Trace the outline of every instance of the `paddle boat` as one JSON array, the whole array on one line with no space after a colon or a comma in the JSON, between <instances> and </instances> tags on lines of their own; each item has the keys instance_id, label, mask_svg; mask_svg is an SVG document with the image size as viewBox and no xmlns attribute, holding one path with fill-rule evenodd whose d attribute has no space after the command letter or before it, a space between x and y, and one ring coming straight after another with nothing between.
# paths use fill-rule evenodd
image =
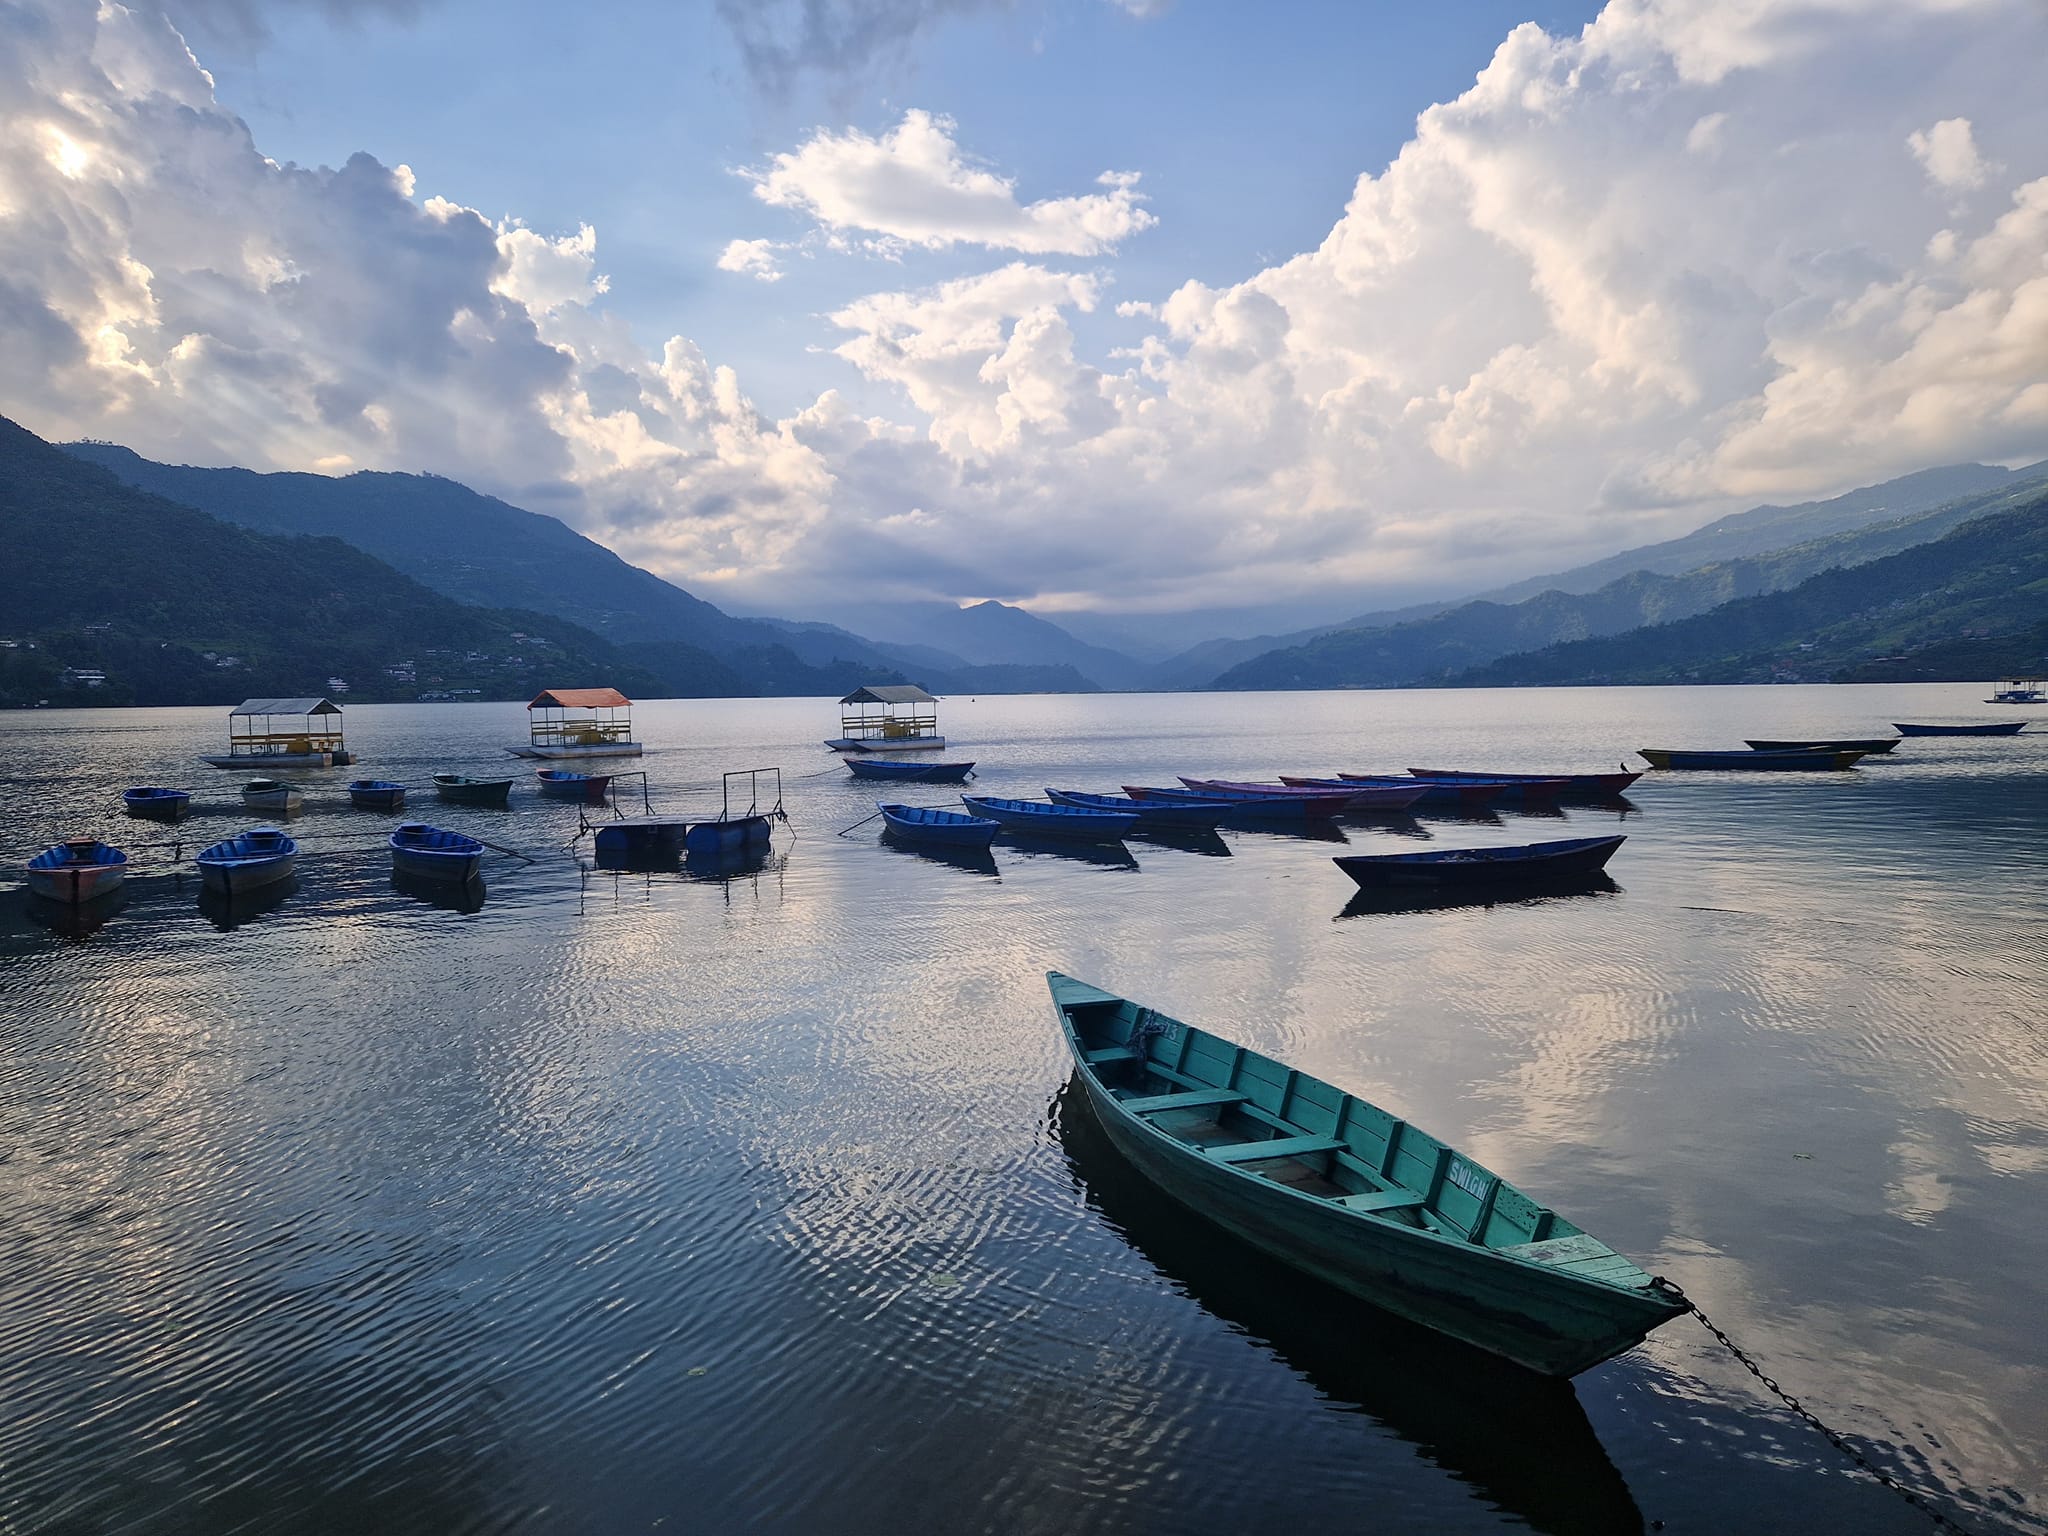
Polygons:
<instances>
[{"instance_id":1,"label":"paddle boat","mask_svg":"<svg viewBox=\"0 0 2048 1536\"><path fill-rule=\"evenodd\" d=\"M79 905L111 892L120 885L126 872L127 856L120 850L90 837L75 837L58 844L31 858L26 865L27 886L32 894L67 905Z\"/></svg>"},{"instance_id":2,"label":"paddle boat","mask_svg":"<svg viewBox=\"0 0 2048 1536\"><path fill-rule=\"evenodd\" d=\"M1505 804L1556 799L1610 799L1620 796L1643 775L1626 769L1615 772L1537 774L1409 768L1410 776L1427 780L1501 783L1508 786L1500 801Z\"/></svg>"},{"instance_id":3,"label":"paddle boat","mask_svg":"<svg viewBox=\"0 0 2048 1536\"><path fill-rule=\"evenodd\" d=\"M129 816L162 821L176 821L186 815L190 808L191 792L181 789L151 786L130 788L123 791L124 808Z\"/></svg>"},{"instance_id":4,"label":"paddle boat","mask_svg":"<svg viewBox=\"0 0 2048 1536\"><path fill-rule=\"evenodd\" d=\"M918 686L908 684L863 686L841 699L841 736L823 743L831 750L851 753L944 750L947 741L937 731L936 698Z\"/></svg>"},{"instance_id":5,"label":"paddle boat","mask_svg":"<svg viewBox=\"0 0 2048 1536\"><path fill-rule=\"evenodd\" d=\"M1865 755L1861 752L1822 749L1777 752L1649 749L1637 749L1653 768L1679 770L1794 771L1836 771L1850 769Z\"/></svg>"},{"instance_id":6,"label":"paddle boat","mask_svg":"<svg viewBox=\"0 0 2048 1536\"><path fill-rule=\"evenodd\" d=\"M974 768L974 763L957 761L924 763L895 761L856 755L845 758L845 764L852 777L860 779L926 782L964 782Z\"/></svg>"},{"instance_id":7,"label":"paddle boat","mask_svg":"<svg viewBox=\"0 0 2048 1536\"><path fill-rule=\"evenodd\" d=\"M446 773L433 775L432 780L439 798L448 803L504 808L508 802L513 779L486 779Z\"/></svg>"},{"instance_id":8,"label":"paddle boat","mask_svg":"<svg viewBox=\"0 0 2048 1536\"><path fill-rule=\"evenodd\" d=\"M974 816L937 808L884 803L877 806L888 831L903 838L950 846L987 848L1002 825L994 819Z\"/></svg>"},{"instance_id":9,"label":"paddle boat","mask_svg":"<svg viewBox=\"0 0 2048 1536\"><path fill-rule=\"evenodd\" d=\"M1953 725L1943 724L1895 723L1893 728L1906 737L1959 736L2013 736L2021 733L2026 725L2025 721Z\"/></svg>"},{"instance_id":10,"label":"paddle boat","mask_svg":"<svg viewBox=\"0 0 2048 1536\"><path fill-rule=\"evenodd\" d=\"M1820 740L1747 740L1746 745L1754 751L1854 751L1868 755L1891 753L1903 738L1896 736L1891 738Z\"/></svg>"},{"instance_id":11,"label":"paddle boat","mask_svg":"<svg viewBox=\"0 0 2048 1536\"><path fill-rule=\"evenodd\" d=\"M2048 703L2048 686L2040 679L2016 678L2000 684L1985 703L2013 705L2032 705Z\"/></svg>"},{"instance_id":12,"label":"paddle boat","mask_svg":"<svg viewBox=\"0 0 2048 1536\"><path fill-rule=\"evenodd\" d=\"M247 809L293 815L303 808L304 793L296 786L269 779L254 779L245 784L242 790L242 800Z\"/></svg>"},{"instance_id":13,"label":"paddle boat","mask_svg":"<svg viewBox=\"0 0 2048 1536\"><path fill-rule=\"evenodd\" d=\"M1006 798L962 795L962 801L971 814L998 822L1008 830L1035 836L1058 836L1098 842L1119 842L1138 826L1138 815L1055 803L1037 802Z\"/></svg>"},{"instance_id":14,"label":"paddle boat","mask_svg":"<svg viewBox=\"0 0 2048 1536\"><path fill-rule=\"evenodd\" d=\"M1363 888L1396 885L1487 885L1500 883L1570 879L1600 872L1626 837L1618 836L1555 840L1515 846L1420 851L1394 854L1336 857L1333 862Z\"/></svg>"},{"instance_id":15,"label":"paddle boat","mask_svg":"<svg viewBox=\"0 0 2048 1536\"><path fill-rule=\"evenodd\" d=\"M298 844L278 828L258 827L209 846L194 857L205 889L230 897L287 879L293 873Z\"/></svg>"},{"instance_id":16,"label":"paddle boat","mask_svg":"<svg viewBox=\"0 0 2048 1536\"><path fill-rule=\"evenodd\" d=\"M1227 821L1249 821L1315 825L1332 823L1349 802L1349 794L1318 796L1302 791L1271 795L1229 794L1210 790L1124 785L1125 794L1147 803L1186 804L1224 807Z\"/></svg>"},{"instance_id":17,"label":"paddle boat","mask_svg":"<svg viewBox=\"0 0 2048 1536\"><path fill-rule=\"evenodd\" d=\"M1637 1265L1456 1149L1368 1102L1278 1061L1054 971L1048 974L1055 1014L1089 1105L1111 1143L1164 1194L1261 1251L1375 1306L1546 1375L1566 1378L1621 1353L1687 1309Z\"/></svg>"},{"instance_id":18,"label":"paddle boat","mask_svg":"<svg viewBox=\"0 0 2048 1536\"><path fill-rule=\"evenodd\" d=\"M475 838L422 823L405 823L394 829L389 838L394 873L419 879L450 883L464 883L477 877L484 845Z\"/></svg>"},{"instance_id":19,"label":"paddle boat","mask_svg":"<svg viewBox=\"0 0 2048 1536\"><path fill-rule=\"evenodd\" d=\"M358 808L382 811L396 811L404 806L406 794L405 786L394 782L375 780L358 780L350 782L347 788L352 805Z\"/></svg>"},{"instance_id":20,"label":"paddle boat","mask_svg":"<svg viewBox=\"0 0 2048 1536\"><path fill-rule=\"evenodd\" d=\"M341 705L323 697L263 698L245 700L229 714L229 753L202 756L201 761L223 769L320 767L353 763L354 757L345 749Z\"/></svg>"},{"instance_id":21,"label":"paddle boat","mask_svg":"<svg viewBox=\"0 0 2048 1536\"><path fill-rule=\"evenodd\" d=\"M557 689L542 692L529 703L529 743L504 749L513 757L552 760L643 755L643 745L632 739L631 700L613 688Z\"/></svg>"},{"instance_id":22,"label":"paddle boat","mask_svg":"<svg viewBox=\"0 0 2048 1536\"><path fill-rule=\"evenodd\" d=\"M589 803L601 803L605 799L611 780L609 775L589 775L567 770L542 769L535 771L540 793L551 798L579 800Z\"/></svg>"},{"instance_id":23,"label":"paddle boat","mask_svg":"<svg viewBox=\"0 0 2048 1536\"><path fill-rule=\"evenodd\" d=\"M1422 781L1418 798L1411 803L1421 805L1447 805L1469 810L1479 809L1502 797L1509 787L1505 782L1473 781ZM1419 782L1411 777L1341 773L1334 778L1311 778L1281 775L1281 783L1294 788L1338 790L1356 786L1359 792L1390 786L1415 790ZM1353 808L1372 809L1370 802Z\"/></svg>"},{"instance_id":24,"label":"paddle boat","mask_svg":"<svg viewBox=\"0 0 2048 1536\"><path fill-rule=\"evenodd\" d=\"M1207 830L1216 828L1231 812L1230 803L1221 801L1189 802L1148 801L1126 796L1105 795L1049 788L1044 792L1055 803L1088 810L1136 815L1140 831L1173 828L1188 830Z\"/></svg>"}]
</instances>

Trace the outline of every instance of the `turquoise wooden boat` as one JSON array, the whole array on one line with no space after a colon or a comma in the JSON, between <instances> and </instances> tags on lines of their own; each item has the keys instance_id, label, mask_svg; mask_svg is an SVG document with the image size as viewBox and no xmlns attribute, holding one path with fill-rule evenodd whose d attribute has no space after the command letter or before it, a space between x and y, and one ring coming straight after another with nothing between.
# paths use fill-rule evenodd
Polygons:
<instances>
[{"instance_id":1,"label":"turquoise wooden boat","mask_svg":"<svg viewBox=\"0 0 2048 1536\"><path fill-rule=\"evenodd\" d=\"M1057 972L1047 974L1055 1010L1090 1104L1114 1145L1162 1191L1254 1246L1373 1305L1549 1376L1571 1376L1626 1350L1686 1308L1638 1266L1445 1143L1355 1096L1214 1035Z\"/></svg>"}]
</instances>

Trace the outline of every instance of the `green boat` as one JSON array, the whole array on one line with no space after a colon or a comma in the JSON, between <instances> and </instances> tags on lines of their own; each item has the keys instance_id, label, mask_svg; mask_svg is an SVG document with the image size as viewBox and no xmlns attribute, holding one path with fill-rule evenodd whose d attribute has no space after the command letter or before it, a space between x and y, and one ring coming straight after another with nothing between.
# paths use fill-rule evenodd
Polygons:
<instances>
[{"instance_id":1,"label":"green boat","mask_svg":"<svg viewBox=\"0 0 2048 1536\"><path fill-rule=\"evenodd\" d=\"M513 780L509 779L484 779L448 773L433 775L433 781L438 797L445 802L472 805L506 807Z\"/></svg>"},{"instance_id":2,"label":"green boat","mask_svg":"<svg viewBox=\"0 0 2048 1536\"><path fill-rule=\"evenodd\" d=\"M1364 1100L1228 1041L1060 973L1047 974L1056 1012L1088 1099L1111 1143L1163 1192L1256 1247L1371 1304L1545 1375L1568 1377L1622 1352L1686 1309L1641 1268L1457 1151Z\"/></svg>"}]
</instances>

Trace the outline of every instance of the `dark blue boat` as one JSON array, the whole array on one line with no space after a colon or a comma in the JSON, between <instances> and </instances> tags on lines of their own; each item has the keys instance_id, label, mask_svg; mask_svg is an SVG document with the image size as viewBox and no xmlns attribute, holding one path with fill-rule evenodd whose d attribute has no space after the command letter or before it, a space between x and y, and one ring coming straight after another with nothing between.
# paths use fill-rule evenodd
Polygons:
<instances>
[{"instance_id":1,"label":"dark blue boat","mask_svg":"<svg viewBox=\"0 0 2048 1536\"><path fill-rule=\"evenodd\" d=\"M1464 886L1576 878L1597 874L1626 839L1621 834L1606 837L1556 840L1517 846L1440 850L1397 854L1337 857L1333 862L1363 888L1396 885Z\"/></svg>"},{"instance_id":2,"label":"dark blue boat","mask_svg":"<svg viewBox=\"0 0 2048 1536\"><path fill-rule=\"evenodd\" d=\"M964 782L975 766L973 762L908 762L855 756L845 759L845 765L853 777L862 779L925 782Z\"/></svg>"},{"instance_id":3,"label":"dark blue boat","mask_svg":"<svg viewBox=\"0 0 2048 1536\"><path fill-rule=\"evenodd\" d=\"M1906 737L1948 736L2010 736L2019 734L2024 728L2026 721L2018 721L1962 725L1895 723L1893 728Z\"/></svg>"},{"instance_id":4,"label":"dark blue boat","mask_svg":"<svg viewBox=\"0 0 2048 1536\"><path fill-rule=\"evenodd\" d=\"M450 883L464 883L477 877L483 850L482 842L465 835L420 823L405 823L394 830L388 839L395 873L419 879Z\"/></svg>"},{"instance_id":5,"label":"dark blue boat","mask_svg":"<svg viewBox=\"0 0 2048 1536\"><path fill-rule=\"evenodd\" d=\"M962 795L962 801L973 814L995 820L1008 829L1036 836L1053 836L1101 842L1119 842L1137 828L1139 818L1133 814L1005 798Z\"/></svg>"},{"instance_id":6,"label":"dark blue boat","mask_svg":"<svg viewBox=\"0 0 2048 1536\"><path fill-rule=\"evenodd\" d=\"M542 795L558 798L580 800L590 803L603 803L611 781L611 775L589 775L567 770L542 769L535 772Z\"/></svg>"},{"instance_id":7,"label":"dark blue boat","mask_svg":"<svg viewBox=\"0 0 2048 1536\"><path fill-rule=\"evenodd\" d=\"M1838 771L1852 768L1865 754L1857 751L1819 750L1775 751L1678 750L1642 748L1637 750L1654 768L1672 770L1799 771Z\"/></svg>"},{"instance_id":8,"label":"dark blue boat","mask_svg":"<svg viewBox=\"0 0 2048 1536\"><path fill-rule=\"evenodd\" d=\"M128 858L123 851L89 837L78 837L56 845L29 860L25 871L31 893L68 905L79 905L115 890L124 878Z\"/></svg>"},{"instance_id":9,"label":"dark blue boat","mask_svg":"<svg viewBox=\"0 0 2048 1536\"><path fill-rule=\"evenodd\" d=\"M1000 828L998 821L937 808L885 803L877 806L889 831L905 838L951 846L987 848Z\"/></svg>"},{"instance_id":10,"label":"dark blue boat","mask_svg":"<svg viewBox=\"0 0 2048 1536\"><path fill-rule=\"evenodd\" d=\"M351 802L355 807L381 811L394 811L403 808L406 794L405 786L394 782L374 780L357 780L349 783L347 787Z\"/></svg>"},{"instance_id":11,"label":"dark blue boat","mask_svg":"<svg viewBox=\"0 0 2048 1536\"><path fill-rule=\"evenodd\" d=\"M1171 827L1190 829L1213 829L1231 812L1230 804L1219 802L1189 802L1143 801L1128 797L1077 792L1048 787L1045 792L1056 803L1089 810L1136 815L1140 829Z\"/></svg>"},{"instance_id":12,"label":"dark blue boat","mask_svg":"<svg viewBox=\"0 0 2048 1536\"><path fill-rule=\"evenodd\" d=\"M124 807L129 815L150 819L173 821L182 818L189 810L191 797L190 792L182 789L159 787L134 787L123 791Z\"/></svg>"},{"instance_id":13,"label":"dark blue boat","mask_svg":"<svg viewBox=\"0 0 2048 1536\"><path fill-rule=\"evenodd\" d=\"M1191 805L1223 808L1229 822L1255 822L1300 825L1330 822L1342 807L1304 798L1308 791L1298 795L1253 796L1148 786L1124 785L1126 792L1139 801L1169 805Z\"/></svg>"},{"instance_id":14,"label":"dark blue boat","mask_svg":"<svg viewBox=\"0 0 2048 1536\"><path fill-rule=\"evenodd\" d=\"M299 845L277 828L258 827L210 846L194 857L206 889L232 896L286 879L292 874Z\"/></svg>"}]
</instances>

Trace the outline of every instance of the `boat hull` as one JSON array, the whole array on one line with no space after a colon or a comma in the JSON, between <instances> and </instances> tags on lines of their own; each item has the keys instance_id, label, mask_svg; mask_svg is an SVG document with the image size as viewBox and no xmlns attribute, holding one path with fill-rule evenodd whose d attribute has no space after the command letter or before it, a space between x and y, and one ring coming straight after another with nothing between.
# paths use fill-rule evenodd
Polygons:
<instances>
[{"instance_id":1,"label":"boat hull","mask_svg":"<svg viewBox=\"0 0 2048 1536\"><path fill-rule=\"evenodd\" d=\"M330 752L284 753L204 755L199 760L214 767L225 769L265 768L306 769L334 766L339 762L353 762L353 757L345 754L340 755Z\"/></svg>"},{"instance_id":2,"label":"boat hull","mask_svg":"<svg viewBox=\"0 0 2048 1536\"><path fill-rule=\"evenodd\" d=\"M823 744L830 750L849 753L874 753L891 755L902 752L944 750L947 744L946 737L933 736L887 738L856 738L846 737L826 740Z\"/></svg>"},{"instance_id":3,"label":"boat hull","mask_svg":"<svg viewBox=\"0 0 2048 1536\"><path fill-rule=\"evenodd\" d=\"M224 896L236 896L268 887L289 878L294 872L296 854L283 854L267 857L238 858L220 862L202 862L199 866L203 889Z\"/></svg>"},{"instance_id":4,"label":"boat hull","mask_svg":"<svg viewBox=\"0 0 2048 1536\"><path fill-rule=\"evenodd\" d=\"M1035 837L1052 837L1093 842L1120 842L1138 827L1138 815L1051 804L1044 807L984 797L962 796L962 800L972 815L998 822L1005 829Z\"/></svg>"},{"instance_id":5,"label":"boat hull","mask_svg":"<svg viewBox=\"0 0 2048 1536\"><path fill-rule=\"evenodd\" d=\"M1853 751L1868 755L1889 753L1895 749L1902 738L1896 736L1889 738L1809 740L1747 740L1746 745L1753 750L1767 752L1813 750Z\"/></svg>"},{"instance_id":6,"label":"boat hull","mask_svg":"<svg viewBox=\"0 0 2048 1536\"><path fill-rule=\"evenodd\" d=\"M988 849L1000 827L993 819L971 817L954 813L937 813L946 819L926 820L902 813L913 808L890 806L878 807L888 830L898 838L948 847Z\"/></svg>"},{"instance_id":7,"label":"boat hull","mask_svg":"<svg viewBox=\"0 0 2048 1536\"><path fill-rule=\"evenodd\" d=\"M242 798L244 806L251 810L290 814L298 812L303 807L303 794L294 788L270 791L244 791Z\"/></svg>"},{"instance_id":8,"label":"boat hull","mask_svg":"<svg viewBox=\"0 0 2048 1536\"><path fill-rule=\"evenodd\" d=\"M494 780L447 782L437 778L435 784L437 796L445 802L465 805L506 807L513 780Z\"/></svg>"},{"instance_id":9,"label":"boat hull","mask_svg":"<svg viewBox=\"0 0 2048 1536\"><path fill-rule=\"evenodd\" d=\"M131 790L124 792L123 801L125 812L132 817L161 821L177 821L189 812L191 797L187 792L174 792L143 794Z\"/></svg>"},{"instance_id":10,"label":"boat hull","mask_svg":"<svg viewBox=\"0 0 2048 1536\"><path fill-rule=\"evenodd\" d=\"M1672 770L1722 771L1789 771L1834 772L1853 768L1864 754L1856 751L1796 751L1774 752L1693 751L1661 749L1637 749L1653 768Z\"/></svg>"},{"instance_id":11,"label":"boat hull","mask_svg":"<svg viewBox=\"0 0 2048 1536\"><path fill-rule=\"evenodd\" d=\"M1895 723L1893 728L1906 737L1959 736L2010 736L2019 734L2025 727L2026 721L2014 721L1988 724L1950 725Z\"/></svg>"},{"instance_id":12,"label":"boat hull","mask_svg":"<svg viewBox=\"0 0 2048 1536\"><path fill-rule=\"evenodd\" d=\"M854 779L921 782L964 782L975 765L971 762L903 763L854 755L846 758L845 765Z\"/></svg>"},{"instance_id":13,"label":"boat hull","mask_svg":"<svg viewBox=\"0 0 2048 1536\"><path fill-rule=\"evenodd\" d=\"M28 869L26 876L27 887L31 894L68 906L80 905L111 893L122 884L125 874L125 865L69 865L50 869Z\"/></svg>"},{"instance_id":14,"label":"boat hull","mask_svg":"<svg viewBox=\"0 0 2048 1536\"><path fill-rule=\"evenodd\" d=\"M1174 828L1185 830L1212 830L1231 813L1229 806L1219 802L1195 802L1141 801L1126 797L1104 796L1047 787L1046 796L1054 802L1079 808L1129 814L1137 817L1139 829Z\"/></svg>"},{"instance_id":15,"label":"boat hull","mask_svg":"<svg viewBox=\"0 0 2048 1536\"><path fill-rule=\"evenodd\" d=\"M603 803L611 781L609 776L579 776L571 778L546 778L547 770L542 770L537 779L539 791L542 795L552 798L582 801L586 803Z\"/></svg>"},{"instance_id":16,"label":"boat hull","mask_svg":"<svg viewBox=\"0 0 2048 1536\"><path fill-rule=\"evenodd\" d=\"M771 840L772 829L769 817L758 815L695 823L689 827L683 839L686 854L701 856L727 856L765 847Z\"/></svg>"},{"instance_id":17,"label":"boat hull","mask_svg":"<svg viewBox=\"0 0 2048 1536\"><path fill-rule=\"evenodd\" d=\"M1409 768L1408 773L1417 778L1444 781L1477 781L1506 784L1501 803L1567 799L1611 799L1619 797L1643 775L1639 771L1623 770L1611 773L1539 774Z\"/></svg>"},{"instance_id":18,"label":"boat hull","mask_svg":"<svg viewBox=\"0 0 2048 1536\"><path fill-rule=\"evenodd\" d=\"M589 745L514 746L505 748L508 754L516 758L540 760L572 760L588 758L635 757L645 755L642 744L635 742L614 742Z\"/></svg>"},{"instance_id":19,"label":"boat hull","mask_svg":"<svg viewBox=\"0 0 2048 1536\"><path fill-rule=\"evenodd\" d=\"M403 808L407 794L403 787L372 789L359 789L352 786L348 792L352 805L357 808L379 811L395 811Z\"/></svg>"},{"instance_id":20,"label":"boat hull","mask_svg":"<svg viewBox=\"0 0 2048 1536\"><path fill-rule=\"evenodd\" d=\"M1332 861L1362 888L1382 888L1392 886L1441 886L1470 887L1571 879L1589 876L1601 871L1626 837L1558 840L1506 849L1433 851L1429 853L1338 857Z\"/></svg>"},{"instance_id":21,"label":"boat hull","mask_svg":"<svg viewBox=\"0 0 2048 1536\"><path fill-rule=\"evenodd\" d=\"M1349 801L1348 795L1316 799L1300 796L1255 797L1194 790L1125 785L1124 790L1135 799L1166 804L1222 805L1226 808L1225 820L1296 825L1333 822Z\"/></svg>"},{"instance_id":22,"label":"boat hull","mask_svg":"<svg viewBox=\"0 0 2048 1536\"><path fill-rule=\"evenodd\" d=\"M392 848L393 873L417 880L448 884L462 884L477 878L480 868L481 852L457 852L427 849Z\"/></svg>"},{"instance_id":23,"label":"boat hull","mask_svg":"<svg viewBox=\"0 0 2048 1536\"><path fill-rule=\"evenodd\" d=\"M1422 783L1414 799L1406 803L1417 805L1454 806L1470 810L1488 805L1504 796L1510 786L1505 784L1463 780ZM1353 803L1355 809L1374 809L1376 804L1366 795L1375 789L1414 790L1418 787L1413 780L1390 775L1341 774L1335 779L1281 775L1281 783L1293 788L1334 790L1352 787L1361 798Z\"/></svg>"}]
</instances>

